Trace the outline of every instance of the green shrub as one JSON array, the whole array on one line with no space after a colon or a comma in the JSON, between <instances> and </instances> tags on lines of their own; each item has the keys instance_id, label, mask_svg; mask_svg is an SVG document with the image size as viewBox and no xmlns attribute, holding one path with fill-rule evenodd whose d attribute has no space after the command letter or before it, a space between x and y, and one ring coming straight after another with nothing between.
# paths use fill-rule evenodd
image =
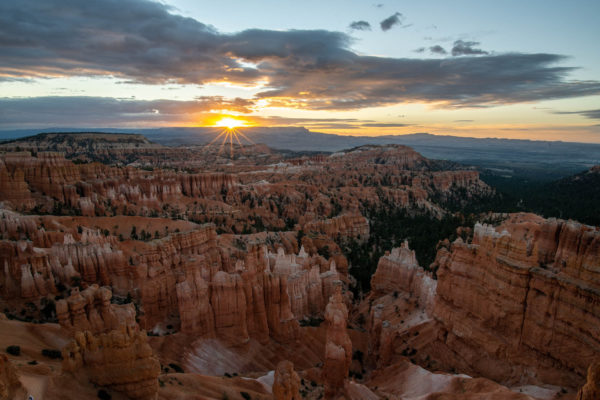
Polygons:
<instances>
[{"instance_id":1,"label":"green shrub","mask_svg":"<svg viewBox=\"0 0 600 400\"><path fill-rule=\"evenodd\" d=\"M242 391L241 393L240 391L240 395L246 400L251 400L251 395L246 392Z\"/></svg>"},{"instance_id":2,"label":"green shrub","mask_svg":"<svg viewBox=\"0 0 600 400\"><path fill-rule=\"evenodd\" d=\"M177 373L184 373L184 371L182 367L177 364L173 363L170 363L169 366L170 367Z\"/></svg>"},{"instance_id":3,"label":"green shrub","mask_svg":"<svg viewBox=\"0 0 600 400\"><path fill-rule=\"evenodd\" d=\"M104 389L99 389L97 393L97 397L102 400L111 400L112 398L112 396Z\"/></svg>"},{"instance_id":4,"label":"green shrub","mask_svg":"<svg viewBox=\"0 0 600 400\"><path fill-rule=\"evenodd\" d=\"M52 349L43 349L41 353L42 353L43 356L53 359L62 359L62 354L60 350Z\"/></svg>"}]
</instances>

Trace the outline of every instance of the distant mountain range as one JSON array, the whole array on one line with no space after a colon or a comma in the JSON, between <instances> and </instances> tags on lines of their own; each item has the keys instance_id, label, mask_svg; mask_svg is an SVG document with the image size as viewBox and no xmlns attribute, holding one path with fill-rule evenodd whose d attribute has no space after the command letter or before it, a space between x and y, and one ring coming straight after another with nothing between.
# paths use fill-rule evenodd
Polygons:
<instances>
[{"instance_id":1,"label":"distant mountain range","mask_svg":"<svg viewBox=\"0 0 600 400\"><path fill-rule=\"evenodd\" d=\"M434 135L426 133L418 133L402 135L370 136L351 136L319 133L296 127L253 127L242 129L243 133L255 143L263 143L274 149L284 149L298 151L310 151L333 152L368 144L401 144L409 146L429 158L450 160L480 167L503 176L521 175L537 179L549 180L564 177L589 168L600 163L600 144L486 138L484 139ZM213 140L221 128L200 127L196 128L110 129L106 128L86 129L85 132L128 133L140 133L153 142L169 146L205 144ZM74 132L83 130L75 128L54 128L50 129L0 131L0 139L13 139L45 132Z\"/></svg>"}]
</instances>

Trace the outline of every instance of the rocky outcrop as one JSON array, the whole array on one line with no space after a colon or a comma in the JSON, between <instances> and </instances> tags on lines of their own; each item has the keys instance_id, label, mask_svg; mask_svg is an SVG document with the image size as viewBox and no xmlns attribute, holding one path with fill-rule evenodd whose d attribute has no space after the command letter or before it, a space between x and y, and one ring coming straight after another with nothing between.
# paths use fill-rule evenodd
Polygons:
<instances>
[{"instance_id":1,"label":"rocky outcrop","mask_svg":"<svg viewBox=\"0 0 600 400\"><path fill-rule=\"evenodd\" d=\"M22 390L22 385L18 378L17 374L14 367L6 355L0 353L0 399L6 400L13 399L17 399L17 393L20 393L24 399L24 394ZM292 371L293 373L293 366Z\"/></svg>"},{"instance_id":2,"label":"rocky outcrop","mask_svg":"<svg viewBox=\"0 0 600 400\"><path fill-rule=\"evenodd\" d=\"M142 312L140 319L140 325L145 329L151 329L179 314L180 309L185 311L185 303L179 308L177 286L187 280L187 285L180 285L180 293L187 286L197 294L202 292L202 283L199 278L209 284L223 263L220 252L216 244L216 234L212 226L205 226L190 232L173 234L163 239L155 241L145 247L144 251L130 256L130 260L135 274L122 291L134 293L139 293L139 299ZM199 323L190 320L189 324L194 325ZM184 316L193 316L198 314L191 313Z\"/></svg>"},{"instance_id":3,"label":"rocky outcrop","mask_svg":"<svg viewBox=\"0 0 600 400\"><path fill-rule=\"evenodd\" d=\"M240 173L233 163L229 173L216 172L213 164L205 159L208 153L192 149L146 148L150 144L137 141L139 153L126 154L116 150L104 151L106 146L119 148L131 140L125 137L123 142L97 135L100 143L93 143L93 134L81 134L65 140L84 140L87 152L98 144L98 154L88 154L84 157L122 165L133 156L139 158L140 162L131 163L126 167L115 167L96 163L74 164L56 152L45 152L31 146L34 155L22 151L0 155L0 189L0 200L19 210L36 210L60 214L107 215L185 216L199 223L214 222L228 232L260 232L265 226L269 229L300 229L321 232L331 238L362 241L368 238L368 225L359 212L365 205L388 208L394 206L427 211L441 217L445 212L436 201L490 195L492 190L480 180L476 171L440 171L441 166L404 146L366 146L300 166L285 163L260 166L271 157L282 158L268 150L265 158L245 159L243 169L253 173ZM213 172L187 173L153 168L158 165L197 171L197 167L190 168L188 164ZM193 159L181 164L182 153ZM49 146L53 150L61 150L60 146ZM152 170L137 169L132 166L144 167ZM66 152L72 156L78 153Z\"/></svg>"},{"instance_id":4,"label":"rocky outcrop","mask_svg":"<svg viewBox=\"0 0 600 400\"><path fill-rule=\"evenodd\" d=\"M172 256L179 261L175 264L165 269L166 256L158 266L160 272L153 273L156 278L163 276L160 282L165 282L165 305L149 303L144 300L156 297L150 291L152 278L140 283L146 290L142 302L145 313L152 312L152 318L144 317L146 325L150 327L161 321L160 312L154 313L153 308L169 310L171 301L175 301L182 331L200 336L215 336L232 343L244 344L252 337L263 343L270 337L283 343L298 338L299 326L292 309L287 278L293 274L285 268L277 273L271 273L270 259L274 259L274 255L268 255L264 246L254 246L246 254L233 265L219 255L214 242L214 230L206 231L204 239L193 246L174 246L179 251ZM176 298L169 297L170 282L180 279L175 285ZM281 253L278 260L289 259L285 254ZM308 301L304 298L296 300L303 303ZM186 262L186 255L194 258ZM162 314L164 319L169 314ZM196 249L190 253L191 247Z\"/></svg>"},{"instance_id":5,"label":"rocky outcrop","mask_svg":"<svg viewBox=\"0 0 600 400\"><path fill-rule=\"evenodd\" d=\"M337 289L330 299L325 312L325 318L327 322L327 331L326 338L325 357L322 374L325 386L325 398L334 398L342 392L346 378L347 380L350 365L352 360L352 343L346 329L347 327L348 311L341 294L341 288L339 285Z\"/></svg>"},{"instance_id":6,"label":"rocky outcrop","mask_svg":"<svg viewBox=\"0 0 600 400\"><path fill-rule=\"evenodd\" d=\"M27 208L34 207L35 201L31 195L28 184L25 179L23 170L9 171L4 160L0 159L0 186L1 200L9 202L16 205L21 205Z\"/></svg>"},{"instance_id":7,"label":"rocky outcrop","mask_svg":"<svg viewBox=\"0 0 600 400\"><path fill-rule=\"evenodd\" d=\"M4 267L0 274L0 290L4 296L29 302L48 295L57 295L62 290L80 282L85 290L74 289L72 299L58 301L57 313L64 326L71 330L91 329L98 321L111 313L110 308L102 308L101 290L97 284L108 286L122 299L129 297L139 306L138 318L141 328L162 332L167 325L177 326L181 331L201 337L218 336L242 344L252 337L263 343L271 337L284 343L298 337L298 319L321 316L324 310L323 299L330 295L334 284L342 279L333 262L316 255L311 257L302 250L299 254L286 255L283 249L276 255L268 252L264 246L251 246L247 251L238 253L235 258L217 245L217 236L213 226L205 225L188 232L177 233L149 242L134 242L133 246L89 228L79 227L70 231L61 224L60 231L48 231L39 241L40 247L30 240L0 242L0 263ZM0 225L6 226L7 236L24 232L38 232L34 218L3 209Z\"/></svg>"},{"instance_id":8,"label":"rocky outcrop","mask_svg":"<svg viewBox=\"0 0 600 400\"><path fill-rule=\"evenodd\" d=\"M372 164L394 166L400 169L419 169L424 168L428 165L428 160L408 146L400 145L394 145L390 144L385 146L371 145L366 145L355 148L347 152L339 152L331 155L329 161L333 162L337 161L345 163L349 165Z\"/></svg>"},{"instance_id":9,"label":"rocky outcrop","mask_svg":"<svg viewBox=\"0 0 600 400\"><path fill-rule=\"evenodd\" d=\"M217 335L221 338L237 343L246 343L249 339L246 316L247 308L243 282L242 278L237 274L229 274L223 271L219 271L215 276L211 284L211 302L215 315L215 328Z\"/></svg>"},{"instance_id":10,"label":"rocky outcrop","mask_svg":"<svg viewBox=\"0 0 600 400\"><path fill-rule=\"evenodd\" d=\"M97 385L107 387L122 393L132 399L149 400L155 398L158 391L158 376L160 372L160 364L157 358L153 356L152 350L148 344L146 334L135 327L122 327L117 330L113 330L107 333L94 334L89 331L80 331L76 332L72 341L63 348L63 372L79 373L83 372L88 375L91 382Z\"/></svg>"},{"instance_id":11,"label":"rocky outcrop","mask_svg":"<svg viewBox=\"0 0 600 400\"><path fill-rule=\"evenodd\" d=\"M85 164L75 164L65 159L62 154L53 152L40 152L33 156L29 153L7 153L2 156L0 166L0 187L7 189L0 192L0 199L9 202L19 209L29 209L34 205L33 192L40 198L46 196L60 202L62 206L72 207L87 215L102 214L106 212L106 203L110 201L110 207L129 206L135 205L160 209L160 203L178 200L183 197L219 196L235 184L232 175L216 174L180 174L163 170L149 172L133 168L117 168L95 163Z\"/></svg>"},{"instance_id":12,"label":"rocky outcrop","mask_svg":"<svg viewBox=\"0 0 600 400\"><path fill-rule=\"evenodd\" d=\"M268 253L269 263L274 275L285 277L292 312L297 320L321 317L325 308L325 302L334 292L335 286L342 283L343 274L338 271L334 259L326 260L318 256L309 256L302 246L298 254L286 254L283 249L279 248L277 254Z\"/></svg>"},{"instance_id":13,"label":"rocky outcrop","mask_svg":"<svg viewBox=\"0 0 600 400\"><path fill-rule=\"evenodd\" d=\"M323 233L331 238L349 240L355 240L360 243L368 240L369 236L369 225L366 218L359 214L347 214L325 220L321 220L308 223L303 225L302 229L307 232L311 231Z\"/></svg>"},{"instance_id":14,"label":"rocky outcrop","mask_svg":"<svg viewBox=\"0 0 600 400\"><path fill-rule=\"evenodd\" d=\"M116 237L107 237L95 229L81 228L81 233L64 232L63 226L60 231L51 231L39 226L40 222L39 217L25 216L6 210L0 210L1 219L0 228L4 236L13 240L0 242L0 265L4 268L0 273L0 285L4 294L12 298L34 299L51 294L58 294L57 286L70 286L75 278L84 282L113 286L118 290L122 288L122 278L126 277L126 261L123 251L118 248Z\"/></svg>"},{"instance_id":15,"label":"rocky outcrop","mask_svg":"<svg viewBox=\"0 0 600 400\"><path fill-rule=\"evenodd\" d=\"M185 333L191 333L198 334L202 336L212 336L215 332L215 321L213 308L210 302L209 287L205 280L201 276L200 272L196 270L193 273L192 277L176 285L177 296L179 315L181 323L181 331Z\"/></svg>"},{"instance_id":16,"label":"rocky outcrop","mask_svg":"<svg viewBox=\"0 0 600 400\"><path fill-rule=\"evenodd\" d=\"M264 299L268 325L271 336L281 342L288 342L297 338L299 334L299 324L291 311L290 301L287 289L287 280L285 276L278 276L267 273L264 277Z\"/></svg>"},{"instance_id":17,"label":"rocky outcrop","mask_svg":"<svg viewBox=\"0 0 600 400\"><path fill-rule=\"evenodd\" d=\"M447 192L455 188L460 188L472 190L476 188L480 190L484 190L489 189L486 185L482 185L479 179L479 172L472 170L470 171L437 171L432 174L431 181L432 185L439 191L443 192Z\"/></svg>"},{"instance_id":18,"label":"rocky outcrop","mask_svg":"<svg viewBox=\"0 0 600 400\"><path fill-rule=\"evenodd\" d=\"M388 293L394 293L403 292L409 295L420 303L423 308L430 312L433 306L435 298L437 282L417 264L415 252L409 249L408 242L404 241L401 247L393 249L380 258L377 268L371 279L371 286L375 293L375 296Z\"/></svg>"},{"instance_id":19,"label":"rocky outcrop","mask_svg":"<svg viewBox=\"0 0 600 400\"><path fill-rule=\"evenodd\" d=\"M458 239L447 249L443 248L438 253L434 267L439 267L434 317L444 326L439 338L444 345L434 350L440 359L472 373L477 373L501 382L524 379L528 376L535 375L531 380L571 386L581 382L587 368L600 354L600 333L592 327L600 325L600 294L597 289L600 278L598 263L600 256L600 230L570 221L543 218L530 214L514 214L498 228L476 223L471 244Z\"/></svg>"},{"instance_id":20,"label":"rocky outcrop","mask_svg":"<svg viewBox=\"0 0 600 400\"><path fill-rule=\"evenodd\" d=\"M600 399L600 361L596 361L589 366L587 374L587 380L585 384L579 391L577 395L577 400L591 400Z\"/></svg>"},{"instance_id":21,"label":"rocky outcrop","mask_svg":"<svg viewBox=\"0 0 600 400\"><path fill-rule=\"evenodd\" d=\"M368 317L366 326L369 333L369 361L380 367L385 367L395 360L413 353L413 346L417 335L423 331L422 327L432 322L431 316L435 299L437 281L432 278L431 273L425 271L418 265L414 251L410 250L406 241L399 248L395 248L380 258L376 271L371 280L372 291L359 308L361 312L368 313Z\"/></svg>"},{"instance_id":22,"label":"rocky outcrop","mask_svg":"<svg viewBox=\"0 0 600 400\"><path fill-rule=\"evenodd\" d=\"M60 325L72 334L73 340L62 349L63 361L62 367L65 372L80 374L83 370L90 381L97 385L108 387L123 393L131 399L153 399L158 391L158 375L160 371L160 364L148 344L146 332L140 331L135 319L135 310L132 304L120 305L110 304L112 294L109 288L93 285L81 292L75 288L68 299L58 301L56 307Z\"/></svg>"},{"instance_id":23,"label":"rocky outcrop","mask_svg":"<svg viewBox=\"0 0 600 400\"><path fill-rule=\"evenodd\" d=\"M280 362L275 369L274 382L272 388L273 396L275 400L299 400L302 398L299 393L300 385L300 379L298 375L294 370L294 366L292 362L286 360Z\"/></svg>"},{"instance_id":24,"label":"rocky outcrop","mask_svg":"<svg viewBox=\"0 0 600 400\"><path fill-rule=\"evenodd\" d=\"M58 300L56 304L56 313L61 327L73 334L79 331L89 331L94 334L97 333L109 332L123 327L132 328L137 326L135 319L135 309L132 303L129 304L119 305L111 303L112 293L110 289L106 287L100 287L94 284L80 292L78 288L73 288L70 296L66 299Z\"/></svg>"}]
</instances>

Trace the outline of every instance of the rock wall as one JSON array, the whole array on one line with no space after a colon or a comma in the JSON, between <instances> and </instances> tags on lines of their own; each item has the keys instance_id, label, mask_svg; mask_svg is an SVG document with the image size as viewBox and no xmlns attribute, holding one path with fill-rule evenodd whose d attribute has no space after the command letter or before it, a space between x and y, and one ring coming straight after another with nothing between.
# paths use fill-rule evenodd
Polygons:
<instances>
[{"instance_id":1,"label":"rock wall","mask_svg":"<svg viewBox=\"0 0 600 400\"><path fill-rule=\"evenodd\" d=\"M62 349L63 360L62 367L63 371L79 375L83 373L93 383L100 386L109 387L124 394L129 398L142 400L155 398L158 391L158 376L160 372L160 364L149 346L146 333L140 330L135 320L135 310L132 304L122 305L110 304L112 294L109 288L93 285L81 292L75 289L69 298L57 301L57 312L60 325L72 334L73 340Z\"/></svg>"},{"instance_id":2,"label":"rock wall","mask_svg":"<svg viewBox=\"0 0 600 400\"><path fill-rule=\"evenodd\" d=\"M144 205L148 207L159 208L160 203L176 201L182 197L219 196L234 185L233 176L224 174L185 174L162 170L149 172L140 169L111 167L97 163L83 164L75 164L65 159L60 153L41 152L34 156L29 153L7 153L0 157L0 188L5 189L0 191L0 201L8 201L17 209L29 209L36 203L34 196L41 200L42 196L48 196L68 206L76 208L86 215L95 215L97 210L102 216L106 211L106 203L110 200L111 206Z\"/></svg>"},{"instance_id":3,"label":"rock wall","mask_svg":"<svg viewBox=\"0 0 600 400\"><path fill-rule=\"evenodd\" d=\"M110 286L112 291L122 298L129 297L139 305L138 317L141 328L162 332L169 324L186 333L207 337L220 336L241 344L251 337L263 342L272 337L284 343L298 336L298 319L323 316L325 299L331 295L334 285L343 278L334 261L317 256L309 256L302 248L299 254L269 253L264 246L253 246L233 258L229 251L218 247L215 229L210 225L201 226L189 232L177 233L149 242L120 242L113 235L105 236L98 231L83 227L79 232L60 226L60 230L46 232L40 225L39 217L21 215L3 209L0 221L6 236L27 234L35 240L0 241L0 287L3 297L24 302L37 300L48 295L58 295L60 291L81 282L83 290L76 299L59 301L57 312L64 322L74 324L76 329L87 329L97 321L67 315L69 310L84 315L92 303L101 304L99 285ZM108 311L104 310L98 313L103 316Z\"/></svg>"},{"instance_id":4,"label":"rock wall","mask_svg":"<svg viewBox=\"0 0 600 400\"><path fill-rule=\"evenodd\" d=\"M94 334L89 331L77 331L74 335L74 339L62 349L63 361L62 367L64 372L79 373L83 372L88 375L91 382L100 386L108 387L123 394L132 399L148 400L155 399L158 392L158 376L160 372L160 363L154 355L147 341L146 333L135 329L122 327L117 330L113 330L107 333Z\"/></svg>"},{"instance_id":5,"label":"rock wall","mask_svg":"<svg viewBox=\"0 0 600 400\"><path fill-rule=\"evenodd\" d=\"M325 318L327 322L327 329L325 351L325 358L322 373L325 386L325 398L334 398L342 392L349 370L352 359L352 343L348 335L347 331L348 311L341 294L341 288L339 285L330 299L325 312Z\"/></svg>"},{"instance_id":6,"label":"rock wall","mask_svg":"<svg viewBox=\"0 0 600 400\"><path fill-rule=\"evenodd\" d=\"M393 249L380 258L377 268L371 279L371 287L374 292L374 296L385 294L403 292L416 299L429 314L432 310L435 299L437 282L418 265L415 252L409 249L408 241L405 241L401 247Z\"/></svg>"},{"instance_id":7,"label":"rock wall","mask_svg":"<svg viewBox=\"0 0 600 400\"><path fill-rule=\"evenodd\" d=\"M355 240L359 242L364 242L368 240L369 236L369 225L366 218L359 214L348 214L325 220L314 221L303 225L302 229L307 232L312 231L322 233L332 238L339 238L347 240Z\"/></svg>"},{"instance_id":8,"label":"rock wall","mask_svg":"<svg viewBox=\"0 0 600 400\"><path fill-rule=\"evenodd\" d=\"M299 400L302 398L299 392L300 386L300 379L298 375L294 370L294 366L292 362L286 360L280 362L275 369L274 382L272 388L273 396L274 400Z\"/></svg>"},{"instance_id":9,"label":"rock wall","mask_svg":"<svg viewBox=\"0 0 600 400\"><path fill-rule=\"evenodd\" d=\"M395 248L380 258L376 271L371 280L372 290L359 309L362 313L369 313L366 326L369 333L369 362L380 367L385 367L401 356L407 356L412 350L413 342L423 329L421 327L431 323L432 319L431 315L435 301L437 281L432 278L431 274L423 270L417 263L415 252L410 249L406 240L399 248Z\"/></svg>"},{"instance_id":10,"label":"rock wall","mask_svg":"<svg viewBox=\"0 0 600 400\"><path fill-rule=\"evenodd\" d=\"M600 293L597 288L600 280L600 230L570 221L543 218L530 214L515 214L497 228L486 225L475 224L472 243L465 243L458 239L450 247L439 251L436 260L438 282L434 316L444 326L439 338L447 350L438 347L438 356L473 373L477 373L501 382L529 380L572 386L582 382L586 369L600 354L600 333L595 327L600 326Z\"/></svg>"},{"instance_id":11,"label":"rock wall","mask_svg":"<svg viewBox=\"0 0 600 400\"><path fill-rule=\"evenodd\" d=\"M577 396L577 400L589 400L600 399L600 362L596 361L589 366L587 374L587 380L585 384L578 392Z\"/></svg>"},{"instance_id":12,"label":"rock wall","mask_svg":"<svg viewBox=\"0 0 600 400\"><path fill-rule=\"evenodd\" d=\"M115 237L106 237L95 230L84 228L81 233L71 233L59 231L46 231L44 227L36 227L40 222L37 217L23 216L7 210L0 210L1 219L0 228L5 236L13 240L0 242L0 265L4 268L0 273L0 289L7 298L33 299L50 294L57 295L57 285L70 286L74 277L84 282L113 286L117 291L126 290L121 282L127 275L126 269L127 263L123 251L120 250ZM21 234L26 236L21 239Z\"/></svg>"},{"instance_id":13,"label":"rock wall","mask_svg":"<svg viewBox=\"0 0 600 400\"><path fill-rule=\"evenodd\" d=\"M56 310L58 321L62 328L72 333L80 331L89 331L93 334L112 331L122 327L131 328L138 327L135 318L136 311L132 303L121 305L111 304L112 292L109 287L99 287L95 284L80 292L78 288L73 288L70 296L66 299L61 299L56 302Z\"/></svg>"},{"instance_id":14,"label":"rock wall","mask_svg":"<svg viewBox=\"0 0 600 400\"><path fill-rule=\"evenodd\" d=\"M268 253L269 263L274 274L286 277L287 290L290 300L291 309L296 319L301 319L321 317L325 309L325 302L334 292L335 286L342 283L344 275L338 271L334 259L326 260L318 256L309 257L302 246L298 255L285 253L281 247L276 255Z\"/></svg>"},{"instance_id":15,"label":"rock wall","mask_svg":"<svg viewBox=\"0 0 600 400\"><path fill-rule=\"evenodd\" d=\"M14 367L6 355L0 353L0 399L6 400L20 398L25 398L25 394ZM293 365L292 367L292 373L293 371Z\"/></svg>"},{"instance_id":16,"label":"rock wall","mask_svg":"<svg viewBox=\"0 0 600 400\"><path fill-rule=\"evenodd\" d=\"M185 317L197 315L185 313L187 304L178 304L178 284L179 286L179 299L186 285L198 295L202 292L202 280L209 284L217 273L224 265L225 261L216 243L216 233L213 226L204 226L191 232L173 234L163 239L151 242L140 248L139 252L130 256L131 267L128 268L134 275L127 281L128 287L121 290L132 293L139 300L142 311L139 324L146 329L152 329L158 324L171 320L177 321L180 311L184 311ZM198 322L189 321L192 325ZM184 281L188 284L181 285Z\"/></svg>"}]
</instances>

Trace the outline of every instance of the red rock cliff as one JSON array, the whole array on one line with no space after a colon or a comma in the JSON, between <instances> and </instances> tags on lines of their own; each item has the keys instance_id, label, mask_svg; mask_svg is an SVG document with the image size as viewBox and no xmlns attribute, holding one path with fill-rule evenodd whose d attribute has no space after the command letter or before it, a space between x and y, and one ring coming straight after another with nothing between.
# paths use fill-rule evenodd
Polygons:
<instances>
[{"instance_id":1,"label":"red rock cliff","mask_svg":"<svg viewBox=\"0 0 600 400\"><path fill-rule=\"evenodd\" d=\"M352 360L352 343L346 329L347 329L348 311L341 294L341 288L340 285L330 299L326 309L325 316L327 323L327 331L325 353L325 359L323 367L323 379L325 383L325 398L334 398L342 392L346 378L347 380L350 365Z\"/></svg>"},{"instance_id":2,"label":"red rock cliff","mask_svg":"<svg viewBox=\"0 0 600 400\"><path fill-rule=\"evenodd\" d=\"M521 376L536 375L535 380L570 386L581 381L589 364L600 355L600 332L593 327L600 326L600 293L597 288L600 281L600 230L570 221L543 218L530 214L514 214L498 228L476 224L471 244L457 240L447 249L440 250L436 258L438 282L434 316L445 328L440 337L449 352L439 351L440 358L448 357L469 371L501 381L519 380Z\"/></svg>"},{"instance_id":3,"label":"red rock cliff","mask_svg":"<svg viewBox=\"0 0 600 400\"><path fill-rule=\"evenodd\" d=\"M160 372L160 364L149 346L146 333L140 330L135 320L135 311L132 305L117 305L109 303L113 293L107 288L99 288L94 285L80 293L76 288L70 297L57 303L57 312L60 324L72 334L73 340L63 348L63 371L79 375L83 373L96 385L109 387L133 399L147 400L155 398L158 391L158 376Z\"/></svg>"}]
</instances>

